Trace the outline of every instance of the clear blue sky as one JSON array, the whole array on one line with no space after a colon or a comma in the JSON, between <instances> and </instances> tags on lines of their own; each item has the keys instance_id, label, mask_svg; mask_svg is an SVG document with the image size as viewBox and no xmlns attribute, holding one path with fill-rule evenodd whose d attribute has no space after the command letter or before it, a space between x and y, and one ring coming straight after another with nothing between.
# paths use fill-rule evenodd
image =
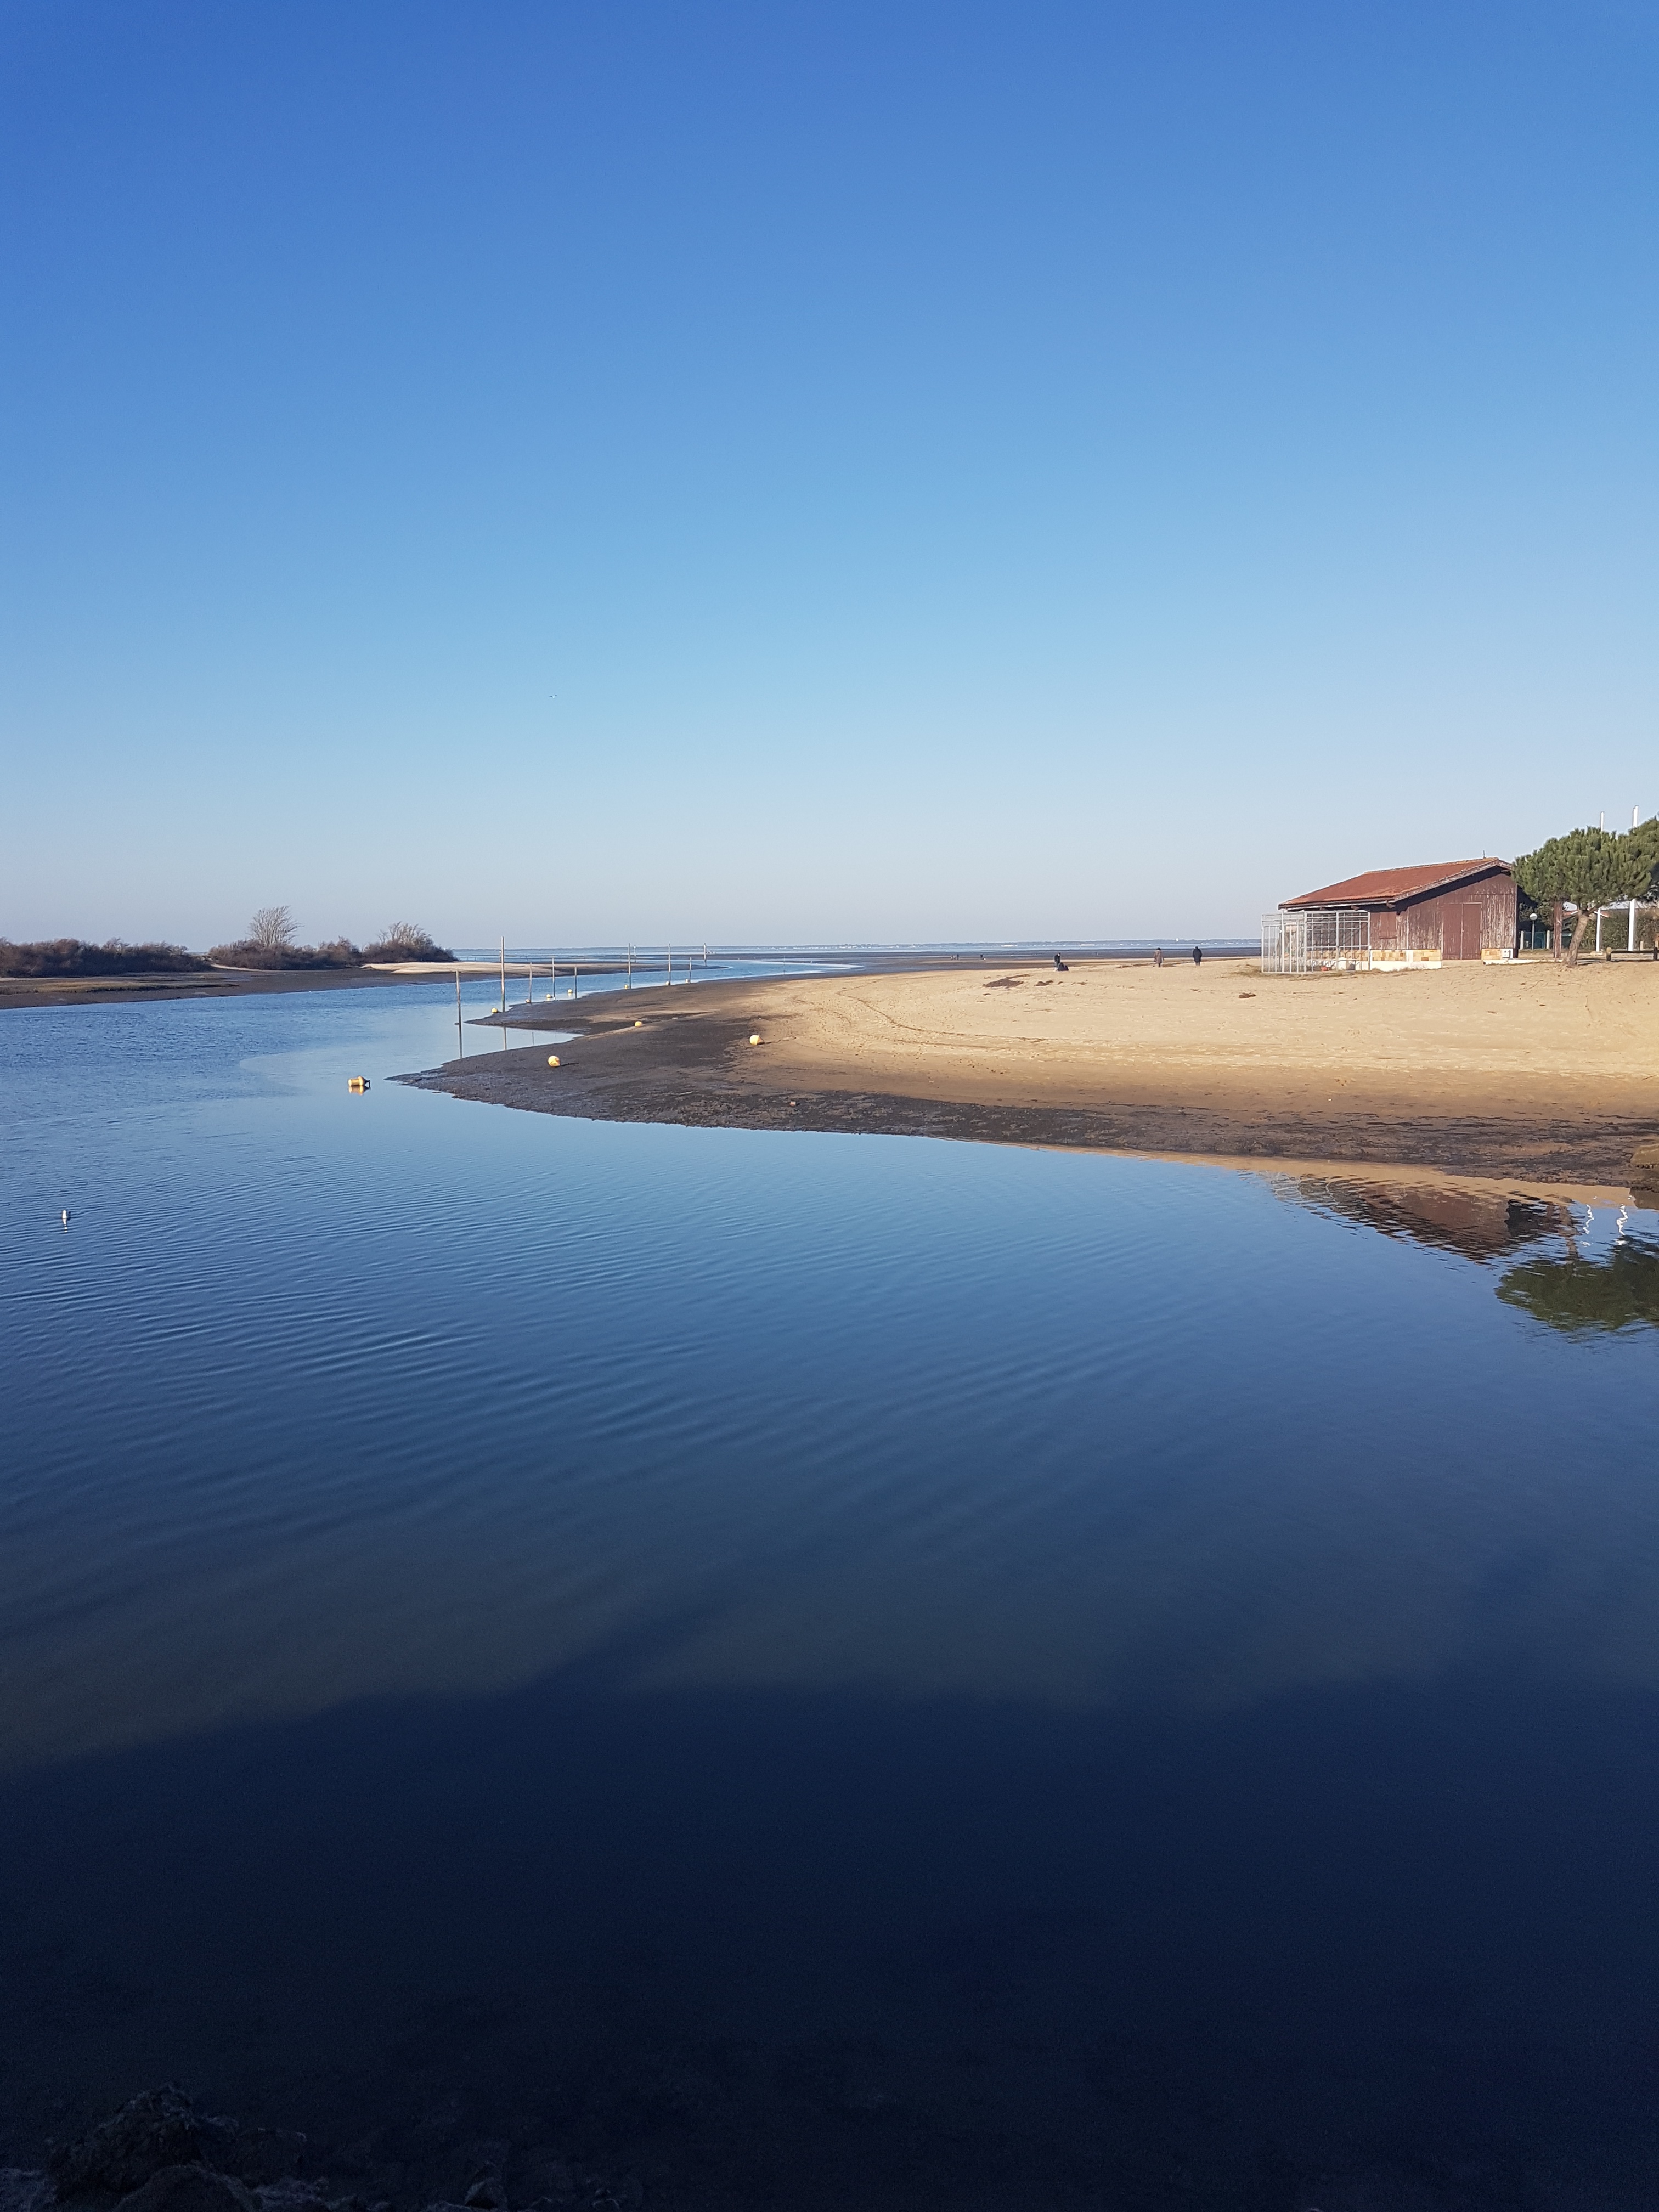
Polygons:
<instances>
[{"instance_id":1,"label":"clear blue sky","mask_svg":"<svg viewBox=\"0 0 1659 2212\"><path fill-rule=\"evenodd\" d=\"M1365 866L1522 848L1575 822L1659 808L1659 10L1647 0L1104 4L688 4L13 0L0 18L0 933L223 939L262 902L289 901L308 937L412 916L453 941L1097 936L1248 928L1280 896Z\"/></svg>"}]
</instances>

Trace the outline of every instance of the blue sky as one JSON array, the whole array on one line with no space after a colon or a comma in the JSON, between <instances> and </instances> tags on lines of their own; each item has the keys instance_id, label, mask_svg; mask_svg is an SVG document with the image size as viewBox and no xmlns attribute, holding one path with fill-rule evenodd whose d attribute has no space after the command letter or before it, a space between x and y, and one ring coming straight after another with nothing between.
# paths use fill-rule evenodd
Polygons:
<instances>
[{"instance_id":1,"label":"blue sky","mask_svg":"<svg viewBox=\"0 0 1659 2212\"><path fill-rule=\"evenodd\" d=\"M0 933L224 939L260 903L291 902L307 935L366 934L403 915L457 942L1081 937L1243 929L1280 896L1365 866L1522 848L1574 822L1659 809L1658 423L1659 6L1490 4L102 4L25 0L0 16Z\"/></svg>"}]
</instances>

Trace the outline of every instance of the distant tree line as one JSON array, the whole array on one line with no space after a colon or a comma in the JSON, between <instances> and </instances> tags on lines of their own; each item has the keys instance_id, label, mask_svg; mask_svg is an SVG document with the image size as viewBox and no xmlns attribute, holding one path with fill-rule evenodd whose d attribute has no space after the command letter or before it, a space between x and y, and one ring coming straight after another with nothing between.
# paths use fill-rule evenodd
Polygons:
<instances>
[{"instance_id":1,"label":"distant tree line","mask_svg":"<svg viewBox=\"0 0 1659 2212\"><path fill-rule=\"evenodd\" d=\"M255 913L244 939L213 948L205 958L175 944L155 942L131 945L115 938L98 945L72 938L21 944L0 937L0 976L44 978L200 972L216 967L270 969L334 969L358 968L370 963L453 960L453 951L435 943L423 928L409 922L391 923L374 942L360 949L343 936L321 945L301 945L289 908L273 906Z\"/></svg>"},{"instance_id":2,"label":"distant tree line","mask_svg":"<svg viewBox=\"0 0 1659 2212\"><path fill-rule=\"evenodd\" d=\"M174 944L155 942L131 945L115 938L96 945L71 937L53 940L19 944L0 938L0 975L17 977L70 977L202 971L210 968L210 961Z\"/></svg>"},{"instance_id":3,"label":"distant tree line","mask_svg":"<svg viewBox=\"0 0 1659 2212\"><path fill-rule=\"evenodd\" d=\"M265 969L322 969L357 968L369 963L427 960L450 961L454 952L435 943L422 927L405 921L389 924L376 941L360 949L345 936L316 946L301 944L289 908L284 905L259 908L252 918L244 939L212 948L209 958L214 966Z\"/></svg>"},{"instance_id":4,"label":"distant tree line","mask_svg":"<svg viewBox=\"0 0 1659 2212\"><path fill-rule=\"evenodd\" d=\"M1556 956L1563 951L1566 908L1573 907L1577 918L1565 957L1576 963L1598 908L1652 897L1659 891L1659 815L1623 833L1586 827L1557 836L1515 862L1516 885L1534 912L1551 912L1553 919Z\"/></svg>"}]
</instances>

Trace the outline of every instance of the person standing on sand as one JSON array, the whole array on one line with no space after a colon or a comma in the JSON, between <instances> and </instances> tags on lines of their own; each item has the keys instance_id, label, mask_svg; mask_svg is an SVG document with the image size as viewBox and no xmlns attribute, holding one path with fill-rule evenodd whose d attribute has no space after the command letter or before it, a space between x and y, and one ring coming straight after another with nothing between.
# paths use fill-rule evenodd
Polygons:
<instances>
[{"instance_id":1,"label":"person standing on sand","mask_svg":"<svg viewBox=\"0 0 1659 2212\"><path fill-rule=\"evenodd\" d=\"M1152 957L1153 966L1157 969L1161 969L1164 961L1163 949L1159 947L1155 949Z\"/></svg>"},{"instance_id":2,"label":"person standing on sand","mask_svg":"<svg viewBox=\"0 0 1659 2212\"><path fill-rule=\"evenodd\" d=\"M1201 965L1203 953L1201 945L1195 944L1193 948L1192 959L1195 967Z\"/></svg>"}]
</instances>

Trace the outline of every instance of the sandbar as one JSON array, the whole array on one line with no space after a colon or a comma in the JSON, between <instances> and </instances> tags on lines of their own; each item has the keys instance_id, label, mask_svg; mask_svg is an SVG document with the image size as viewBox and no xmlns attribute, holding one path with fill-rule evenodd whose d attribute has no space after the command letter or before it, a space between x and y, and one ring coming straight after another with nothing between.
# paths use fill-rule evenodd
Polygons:
<instances>
[{"instance_id":1,"label":"sandbar","mask_svg":"<svg viewBox=\"0 0 1659 2212\"><path fill-rule=\"evenodd\" d=\"M480 963L453 963L341 969L244 969L227 968L102 975L0 976L0 1012L32 1006L64 1006L116 1001L205 999L361 988L426 981L449 976L459 963L465 974L494 974L495 969Z\"/></svg>"},{"instance_id":2,"label":"sandbar","mask_svg":"<svg viewBox=\"0 0 1659 2212\"><path fill-rule=\"evenodd\" d=\"M1006 960L925 971L811 976L611 993L510 1010L495 1026L578 1032L550 1069L544 1044L514 1050L486 1044L414 1080L457 1096L556 1114L716 1126L854 1129L1231 1159L1406 1164L1530 1184L1618 1186L1632 1181L1633 1155L1659 1141L1659 965L1648 962L1457 963L1410 974L1265 977L1252 961L1073 962L1067 969Z\"/></svg>"}]
</instances>

